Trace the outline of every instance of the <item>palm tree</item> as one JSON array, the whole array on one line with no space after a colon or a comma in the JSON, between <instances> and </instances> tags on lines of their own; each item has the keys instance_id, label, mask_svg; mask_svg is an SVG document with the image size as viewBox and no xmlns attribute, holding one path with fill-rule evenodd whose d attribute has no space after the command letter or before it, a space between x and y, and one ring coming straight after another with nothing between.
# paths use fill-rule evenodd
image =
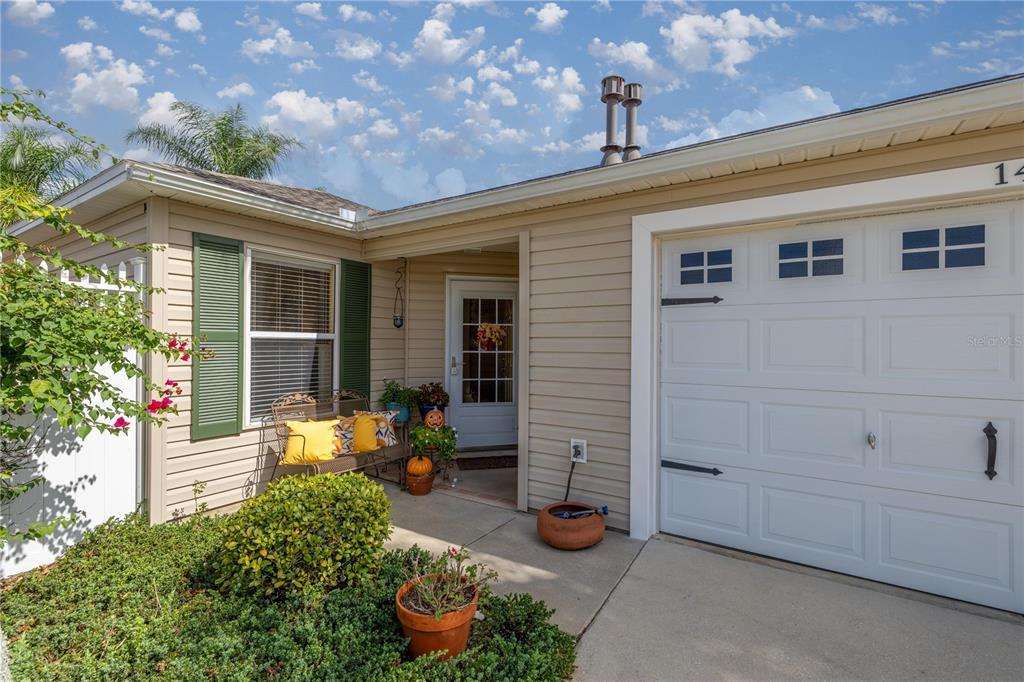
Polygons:
<instances>
[{"instance_id":1,"label":"palm tree","mask_svg":"<svg viewBox=\"0 0 1024 682\"><path fill-rule=\"evenodd\" d=\"M7 129L0 140L0 185L5 188L17 188L49 202L88 178L99 165L98 155L88 146L74 139L62 138L45 129L27 126L14 126Z\"/></svg>"},{"instance_id":2,"label":"palm tree","mask_svg":"<svg viewBox=\"0 0 1024 682\"><path fill-rule=\"evenodd\" d=\"M264 179L273 172L281 159L294 148L303 146L297 139L273 133L263 126L253 127L246 124L247 116L240 104L219 113L211 112L196 104L176 100L170 107L177 120L174 126L155 124L138 127L126 136L128 143L141 143L150 150L158 153L173 163L196 169L213 171L257 179Z\"/></svg>"}]
</instances>

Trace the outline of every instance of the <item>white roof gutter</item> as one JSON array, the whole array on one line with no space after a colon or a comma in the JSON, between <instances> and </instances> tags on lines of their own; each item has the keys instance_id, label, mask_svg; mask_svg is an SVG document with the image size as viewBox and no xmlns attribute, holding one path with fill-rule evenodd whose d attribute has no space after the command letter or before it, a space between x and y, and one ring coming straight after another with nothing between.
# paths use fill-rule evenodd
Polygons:
<instances>
[{"instance_id":1,"label":"white roof gutter","mask_svg":"<svg viewBox=\"0 0 1024 682\"><path fill-rule=\"evenodd\" d=\"M85 182L79 185L53 203L62 207L72 208L100 195L112 190L128 180L128 166L123 163L118 163L102 171ZM41 219L32 221L17 223L8 230L10 234L16 236L25 232L42 223Z\"/></svg>"},{"instance_id":2,"label":"white roof gutter","mask_svg":"<svg viewBox=\"0 0 1024 682\"><path fill-rule=\"evenodd\" d=\"M442 216L546 197L576 190L628 183L646 177L724 164L765 154L784 153L795 148L807 148L912 128L925 127L953 117L965 117L990 112L995 115L1002 111L1021 107L1024 96L1024 81L1017 79L956 91L852 113L841 113L824 119L794 124L650 155L625 163L582 170L418 205L370 216L358 225L362 230L397 232L401 226Z\"/></svg>"}]
</instances>

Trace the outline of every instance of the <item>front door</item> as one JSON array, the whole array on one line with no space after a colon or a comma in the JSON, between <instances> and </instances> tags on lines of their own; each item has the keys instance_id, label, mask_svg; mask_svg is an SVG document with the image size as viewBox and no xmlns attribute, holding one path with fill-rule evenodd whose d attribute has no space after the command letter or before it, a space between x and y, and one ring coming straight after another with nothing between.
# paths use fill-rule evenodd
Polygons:
<instances>
[{"instance_id":1,"label":"front door","mask_svg":"<svg viewBox=\"0 0 1024 682\"><path fill-rule=\"evenodd\" d=\"M460 448L512 445L517 442L515 331L517 320L516 301L519 286L515 280L476 280L452 279L449 286L447 377L451 403L448 416L449 421L458 431Z\"/></svg>"}]
</instances>

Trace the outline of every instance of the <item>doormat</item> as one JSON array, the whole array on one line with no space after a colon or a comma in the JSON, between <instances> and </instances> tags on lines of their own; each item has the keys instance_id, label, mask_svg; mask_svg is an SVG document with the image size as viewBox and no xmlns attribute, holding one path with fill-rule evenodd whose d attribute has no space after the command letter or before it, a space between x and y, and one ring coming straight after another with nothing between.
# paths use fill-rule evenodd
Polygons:
<instances>
[{"instance_id":1,"label":"doormat","mask_svg":"<svg viewBox=\"0 0 1024 682\"><path fill-rule=\"evenodd\" d=\"M459 469L465 470L497 469L502 468L516 468L518 464L518 456L496 456L468 457L460 456L456 459Z\"/></svg>"}]
</instances>

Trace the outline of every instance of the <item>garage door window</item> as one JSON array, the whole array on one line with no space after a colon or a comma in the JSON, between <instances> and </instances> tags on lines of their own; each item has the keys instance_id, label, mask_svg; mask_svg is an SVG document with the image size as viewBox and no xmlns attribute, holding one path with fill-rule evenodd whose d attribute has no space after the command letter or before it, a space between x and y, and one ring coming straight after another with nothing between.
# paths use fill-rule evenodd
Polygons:
<instances>
[{"instance_id":1,"label":"garage door window","mask_svg":"<svg viewBox=\"0 0 1024 682\"><path fill-rule=\"evenodd\" d=\"M802 278L812 276L843 275L843 239L839 238L779 244L778 251L780 279Z\"/></svg>"},{"instance_id":2,"label":"garage door window","mask_svg":"<svg viewBox=\"0 0 1024 682\"><path fill-rule=\"evenodd\" d=\"M906 271L976 266L983 266L985 262L985 225L971 225L941 229L937 228L907 231L902 233L902 269Z\"/></svg>"},{"instance_id":3,"label":"garage door window","mask_svg":"<svg viewBox=\"0 0 1024 682\"><path fill-rule=\"evenodd\" d=\"M699 251L680 254L680 266L681 270L680 281L681 285L695 284L732 282L732 249L722 249L711 251Z\"/></svg>"}]
</instances>

